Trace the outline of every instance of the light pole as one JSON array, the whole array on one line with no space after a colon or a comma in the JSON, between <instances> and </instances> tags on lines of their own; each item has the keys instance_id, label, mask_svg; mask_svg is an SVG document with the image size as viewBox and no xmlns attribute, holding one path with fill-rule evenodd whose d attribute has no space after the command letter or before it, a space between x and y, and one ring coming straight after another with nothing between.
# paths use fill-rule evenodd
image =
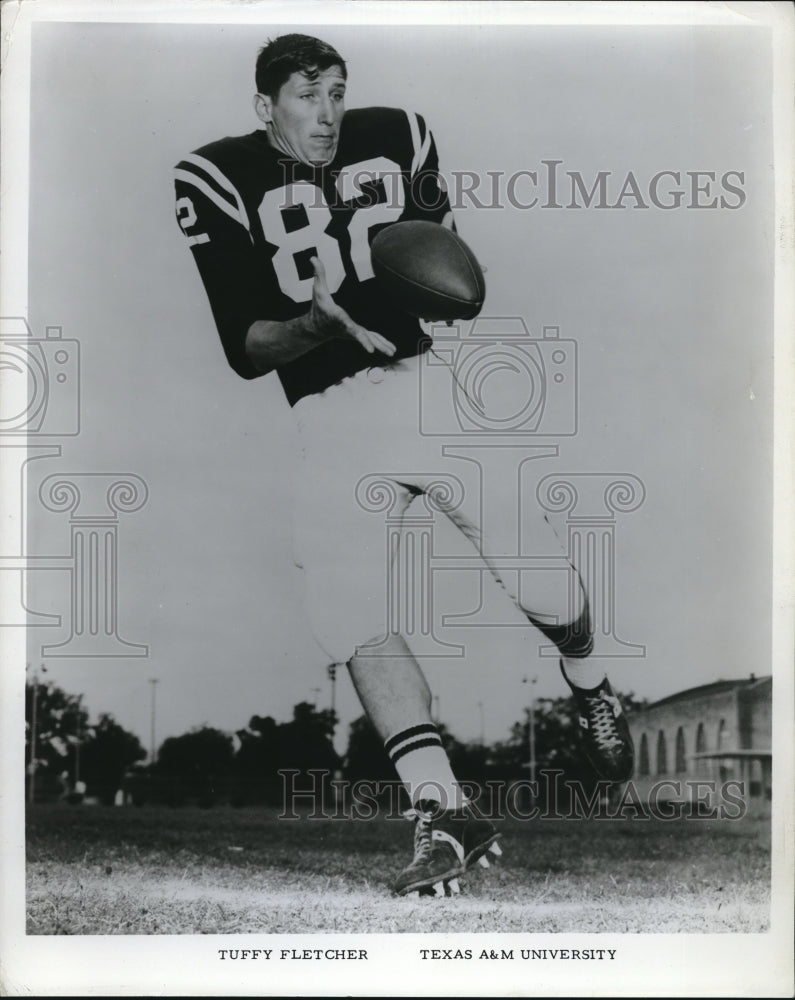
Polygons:
<instances>
[{"instance_id":1,"label":"light pole","mask_svg":"<svg viewBox=\"0 0 795 1000\"><path fill-rule=\"evenodd\" d=\"M483 702L479 700L478 705L480 717L480 742L481 746L485 746L485 730L484 707Z\"/></svg>"},{"instance_id":2,"label":"light pole","mask_svg":"<svg viewBox=\"0 0 795 1000\"><path fill-rule=\"evenodd\" d=\"M82 733L81 730L80 707L80 699L78 699L75 709L76 710L75 727L75 763L74 786L76 787L80 779L80 745Z\"/></svg>"},{"instance_id":3,"label":"light pole","mask_svg":"<svg viewBox=\"0 0 795 1000\"><path fill-rule=\"evenodd\" d=\"M149 683L151 686L151 714L150 719L151 723L150 730L150 764L154 765L155 761L156 735L156 686L160 681L155 678L150 678Z\"/></svg>"},{"instance_id":4,"label":"light pole","mask_svg":"<svg viewBox=\"0 0 795 1000\"><path fill-rule=\"evenodd\" d=\"M534 686L537 681L537 675L530 680L527 677L523 678L523 683L530 683L530 697L529 704L526 710L528 720L529 768L531 782L535 782L536 772L536 754L535 723Z\"/></svg>"},{"instance_id":5,"label":"light pole","mask_svg":"<svg viewBox=\"0 0 795 1000\"><path fill-rule=\"evenodd\" d=\"M31 714L31 729L30 760L29 767L30 779L28 789L28 802L32 805L35 800L35 781L37 766L36 748L37 737L38 690L39 684L38 669L35 669L33 675L33 684ZM43 673L47 673L46 667L41 663L41 669Z\"/></svg>"},{"instance_id":6,"label":"light pole","mask_svg":"<svg viewBox=\"0 0 795 1000\"><path fill-rule=\"evenodd\" d=\"M336 705L336 680L337 664L333 663L328 665L327 670L331 688L331 712L335 715Z\"/></svg>"},{"instance_id":7,"label":"light pole","mask_svg":"<svg viewBox=\"0 0 795 1000\"><path fill-rule=\"evenodd\" d=\"M28 801L31 805L34 803L35 793L36 751L37 729L37 711L38 689L38 672L34 670L33 679L32 706L31 715L31 737L30 760L30 778L28 792Z\"/></svg>"}]
</instances>

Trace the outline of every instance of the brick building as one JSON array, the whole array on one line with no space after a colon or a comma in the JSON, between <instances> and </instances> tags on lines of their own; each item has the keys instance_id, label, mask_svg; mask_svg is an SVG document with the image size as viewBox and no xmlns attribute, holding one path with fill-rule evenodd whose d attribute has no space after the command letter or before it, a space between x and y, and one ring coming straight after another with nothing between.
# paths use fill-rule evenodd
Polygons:
<instances>
[{"instance_id":1,"label":"brick building","mask_svg":"<svg viewBox=\"0 0 795 1000\"><path fill-rule=\"evenodd\" d=\"M721 783L733 780L742 782L747 806L766 808L771 796L772 726L772 677L755 678L753 673L749 679L713 682L673 694L652 704L642 711L633 713L629 721L636 749L635 786L642 797L648 797L651 788L662 781L671 782L658 789L660 799L688 800L694 797L694 780L705 779Z\"/></svg>"}]
</instances>

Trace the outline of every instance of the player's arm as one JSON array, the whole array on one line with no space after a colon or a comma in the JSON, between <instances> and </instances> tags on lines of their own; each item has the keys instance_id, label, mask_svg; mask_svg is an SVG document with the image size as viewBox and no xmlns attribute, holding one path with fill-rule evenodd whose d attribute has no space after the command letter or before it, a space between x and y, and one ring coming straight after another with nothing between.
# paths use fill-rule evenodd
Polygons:
<instances>
[{"instance_id":1,"label":"player's arm","mask_svg":"<svg viewBox=\"0 0 795 1000\"><path fill-rule=\"evenodd\" d=\"M246 353L246 336L251 325L259 316L266 315L269 308L267 282L263 280L260 263L254 250L246 218L235 198L194 171L192 163L183 161L175 171L176 217L197 265L209 302L226 357L232 369L243 378L253 379L263 374L252 362Z\"/></svg>"},{"instance_id":2,"label":"player's arm","mask_svg":"<svg viewBox=\"0 0 795 1000\"><path fill-rule=\"evenodd\" d=\"M358 325L334 301L328 289L322 262L316 259L312 300L306 313L294 319L278 320L270 318L274 311L264 266L254 249L244 213L233 197L208 185L205 180L192 174L189 163L176 171L176 216L198 266L228 362L237 373L247 379L256 378L305 353L324 341L335 337L356 339L369 353L379 351L392 356L396 347L383 337Z\"/></svg>"},{"instance_id":3,"label":"player's arm","mask_svg":"<svg viewBox=\"0 0 795 1000\"><path fill-rule=\"evenodd\" d=\"M248 328L245 347L247 356L255 367L263 373L301 356L323 342L336 337L354 339L369 353L379 351L389 356L394 355L396 348L391 342L376 332L368 330L353 321L347 313L335 303L327 286L324 266L319 258L311 258L315 273L311 307L306 314L287 321L257 320Z\"/></svg>"}]
</instances>

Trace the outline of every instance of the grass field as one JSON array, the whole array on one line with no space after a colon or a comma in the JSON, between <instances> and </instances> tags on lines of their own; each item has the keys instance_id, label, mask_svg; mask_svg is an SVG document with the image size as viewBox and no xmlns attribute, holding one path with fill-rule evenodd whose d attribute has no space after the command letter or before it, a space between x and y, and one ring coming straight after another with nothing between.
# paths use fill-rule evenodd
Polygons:
<instances>
[{"instance_id":1,"label":"grass field","mask_svg":"<svg viewBox=\"0 0 795 1000\"><path fill-rule=\"evenodd\" d=\"M410 858L411 828L406 820L346 821L321 820L277 821L275 812L264 809L196 809L35 806L28 818L27 908L29 934L132 934L485 931L496 932L763 932L769 925L770 821L747 816L742 820L542 820L502 823L504 856L488 871L477 869L461 878L462 892L457 898L410 900L390 896L390 881Z\"/></svg>"}]
</instances>

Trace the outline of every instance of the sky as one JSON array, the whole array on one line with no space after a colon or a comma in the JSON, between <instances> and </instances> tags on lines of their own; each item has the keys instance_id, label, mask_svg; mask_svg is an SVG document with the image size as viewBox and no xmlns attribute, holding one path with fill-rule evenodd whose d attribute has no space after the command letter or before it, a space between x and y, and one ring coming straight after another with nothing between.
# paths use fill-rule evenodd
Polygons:
<instances>
[{"instance_id":1,"label":"sky","mask_svg":"<svg viewBox=\"0 0 795 1000\"><path fill-rule=\"evenodd\" d=\"M635 478L645 491L637 509L614 516L614 635L636 647L604 660L615 687L652 699L714 679L770 674L772 450L772 145L765 33L731 28L379 27L338 25L313 29L346 56L349 72L348 107L397 106L422 113L435 135L444 176L500 177L502 207L486 207L462 196L456 215L459 231L488 270L484 317L522 317L535 338L552 325L578 349L577 434L554 439L559 454L523 466L523 497L546 474ZM205 723L232 732L256 714L286 719L298 700L329 707L328 659L310 635L290 539L291 486L297 440L291 412L273 375L246 384L226 367L200 280L173 215L172 167L183 155L208 141L253 130L253 65L258 47L273 31L256 25L35 24L32 51L28 317L35 339L54 325L79 346L79 434L39 436L61 452L28 463L27 552L55 565L27 574L27 608L62 621L28 628L28 661L69 692L81 692L92 715L107 711L150 746L152 678L157 679L156 741ZM443 573L437 592L437 635L464 648L464 655L424 661L441 720L461 739L505 739L531 698L565 694L554 660L539 655L540 638L486 580L483 599L501 625L476 629L443 625L440 616L474 610L479 599L477 575ZM47 477L89 473L83 484L134 476L147 485L145 503L116 517L118 637L148 648L145 656L57 656L42 648L68 639L72 589L70 542L69 511L47 509L39 492ZM679 172L685 193L681 207L575 208L544 208L507 205L506 181L551 159L590 186L604 170L613 203L630 173L644 193L660 171ZM340 745L359 707L343 669L336 687ZM448 524L435 525L437 552L466 552ZM715 172L711 192L694 192L687 171ZM564 539L569 526L560 513L552 518ZM69 415L76 405L64 394L57 403ZM742 196L720 186L727 172ZM727 207L699 208L717 194ZM527 177L514 190L530 200Z\"/></svg>"}]
</instances>

